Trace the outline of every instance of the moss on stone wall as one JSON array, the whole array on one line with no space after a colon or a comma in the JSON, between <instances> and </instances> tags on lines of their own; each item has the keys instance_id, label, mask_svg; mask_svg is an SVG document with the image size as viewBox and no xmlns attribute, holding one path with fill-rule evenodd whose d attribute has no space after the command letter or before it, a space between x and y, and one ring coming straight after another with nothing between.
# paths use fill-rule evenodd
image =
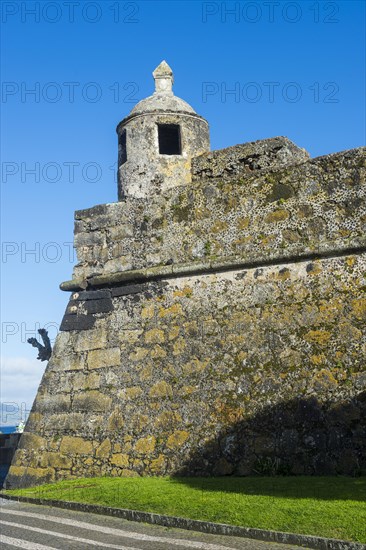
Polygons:
<instances>
[{"instance_id":1,"label":"moss on stone wall","mask_svg":"<svg viewBox=\"0 0 366 550\"><path fill-rule=\"evenodd\" d=\"M295 257L301 254L327 253L366 245L366 210L365 201L366 179L366 154L364 148L305 161L307 157L301 157L301 163L285 167L278 166L248 173L243 180L232 178L224 182L208 176L189 185L182 185L144 201L131 198L122 203L102 205L75 213L77 225L75 241L79 263L75 268L74 277L81 281L96 272L107 274L161 266L174 267L208 258L242 260L249 263Z\"/></svg>"},{"instance_id":2,"label":"moss on stone wall","mask_svg":"<svg viewBox=\"0 0 366 550\"><path fill-rule=\"evenodd\" d=\"M253 474L269 462L278 464L278 473L356 473L365 468L365 406L366 374L364 368L366 356L365 292L366 255L352 255L344 257L178 279L140 285L140 292L113 298L113 310L96 318L95 329L60 334L8 480L12 486L73 476L185 473L196 474ZM96 372L99 378L99 389L92 389Z\"/></svg>"}]
</instances>

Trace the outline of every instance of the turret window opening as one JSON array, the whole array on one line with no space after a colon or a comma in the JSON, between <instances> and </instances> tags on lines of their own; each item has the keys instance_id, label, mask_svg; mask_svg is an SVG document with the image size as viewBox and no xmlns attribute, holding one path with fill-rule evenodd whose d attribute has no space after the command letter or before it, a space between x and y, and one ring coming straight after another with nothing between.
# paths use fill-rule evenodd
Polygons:
<instances>
[{"instance_id":1,"label":"turret window opening","mask_svg":"<svg viewBox=\"0 0 366 550\"><path fill-rule=\"evenodd\" d=\"M158 132L159 154L166 155L182 155L181 146L181 134L179 125L169 124L158 124Z\"/></svg>"},{"instance_id":2,"label":"turret window opening","mask_svg":"<svg viewBox=\"0 0 366 550\"><path fill-rule=\"evenodd\" d=\"M127 160L127 156L126 139L126 130L123 130L119 137L119 145L120 165L124 164Z\"/></svg>"}]
</instances>

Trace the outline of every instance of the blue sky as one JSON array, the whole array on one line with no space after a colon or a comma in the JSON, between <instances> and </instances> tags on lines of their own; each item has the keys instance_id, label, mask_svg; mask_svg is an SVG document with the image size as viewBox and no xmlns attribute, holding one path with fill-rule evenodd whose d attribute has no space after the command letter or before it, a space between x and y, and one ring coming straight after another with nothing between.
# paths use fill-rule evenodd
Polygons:
<instances>
[{"instance_id":1,"label":"blue sky","mask_svg":"<svg viewBox=\"0 0 366 550\"><path fill-rule=\"evenodd\" d=\"M1 398L3 402L1 423L12 423L13 417L3 412L31 406L45 365L35 360L36 351L25 342L38 327L48 326L54 338L69 296L58 289L59 282L71 278L74 261L72 250L74 210L117 200L115 169L117 150L115 127L137 102L153 92L152 70L164 59L172 66L175 77L174 93L187 101L210 122L212 150L283 134L308 151L313 157L365 145L365 4L361 1L329 2L325 1L161 2L150 1L124 2L113 1L91 2L38 1L18 2L5 0L1 3L2 37L1 155L2 159L2 340Z\"/></svg>"}]
</instances>

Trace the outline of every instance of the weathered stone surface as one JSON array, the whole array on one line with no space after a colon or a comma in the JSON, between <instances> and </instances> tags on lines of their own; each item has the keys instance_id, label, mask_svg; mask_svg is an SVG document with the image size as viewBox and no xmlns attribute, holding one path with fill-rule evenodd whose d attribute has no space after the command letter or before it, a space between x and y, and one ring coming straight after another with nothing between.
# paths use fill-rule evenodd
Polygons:
<instances>
[{"instance_id":1,"label":"weathered stone surface","mask_svg":"<svg viewBox=\"0 0 366 550\"><path fill-rule=\"evenodd\" d=\"M126 454L121 453L117 453L112 455L110 461L112 465L117 466L123 468L127 468L129 464L129 456Z\"/></svg>"},{"instance_id":2,"label":"weathered stone surface","mask_svg":"<svg viewBox=\"0 0 366 550\"><path fill-rule=\"evenodd\" d=\"M149 456L155 450L156 442L156 438L153 436L150 436L138 439L135 445L135 449L138 454L142 454L144 456Z\"/></svg>"},{"instance_id":3,"label":"weathered stone surface","mask_svg":"<svg viewBox=\"0 0 366 550\"><path fill-rule=\"evenodd\" d=\"M103 349L107 344L107 333L105 329L97 329L89 330L86 332L82 332L76 335L75 341L74 348L76 352L87 351L97 349Z\"/></svg>"},{"instance_id":4,"label":"weathered stone surface","mask_svg":"<svg viewBox=\"0 0 366 550\"><path fill-rule=\"evenodd\" d=\"M20 440L18 447L20 449L29 447L30 448L35 451L39 451L43 450L47 447L47 443L46 439L35 434L29 433L23 433Z\"/></svg>"},{"instance_id":5,"label":"weathered stone surface","mask_svg":"<svg viewBox=\"0 0 366 550\"><path fill-rule=\"evenodd\" d=\"M100 387L101 381L101 377L100 373L96 372L84 372L82 373L75 373L73 377L72 382L74 388L78 388L79 390L96 389Z\"/></svg>"},{"instance_id":6,"label":"weathered stone surface","mask_svg":"<svg viewBox=\"0 0 366 550\"><path fill-rule=\"evenodd\" d=\"M11 469L6 479L8 485L11 486L20 482L22 486L30 486L39 485L45 483L52 483L55 479L55 470L52 468L36 468L24 466L11 466Z\"/></svg>"},{"instance_id":7,"label":"weathered stone surface","mask_svg":"<svg viewBox=\"0 0 366 550\"><path fill-rule=\"evenodd\" d=\"M61 361L62 350L53 358L47 384L49 390L71 392L66 394L39 394L33 414L32 429L37 436L33 441L25 439L15 458L15 466L41 467L31 449L40 445L41 452L60 452L80 446L73 438L90 433L96 440L96 458L111 475L175 473L237 475L280 473L304 474L325 473L353 473L364 471L365 411L365 329L363 303L366 284L366 253L310 262L299 262L170 280L164 287L164 294L158 293L151 282L145 285L145 292L152 297L136 302L133 294L114 298L114 310L105 315L103 339L98 342L98 332L73 334L64 345L73 346L76 365L87 352L95 366L105 365L108 378L97 368L87 375L79 370L58 372L55 360ZM49 410L59 410L61 403L56 395L60 395L69 413L59 412L46 419L38 412L44 410L46 400ZM94 466L80 461L76 452L73 459L80 475L90 475ZM103 391L88 390L88 376L98 374ZM64 381L60 374L67 372L74 377L75 384ZM125 325L133 320L134 329L120 330L122 318ZM52 429L64 439L52 441L49 434ZM86 450L93 456L92 444L87 439ZM25 482L14 475L11 483ZM105 348L111 340L119 346ZM149 460L143 468L140 461Z\"/></svg>"},{"instance_id":8,"label":"weathered stone surface","mask_svg":"<svg viewBox=\"0 0 366 550\"><path fill-rule=\"evenodd\" d=\"M63 394L61 393L57 395L55 394L43 394L43 395L39 393L37 397L37 412L45 413L66 412L70 410L71 404L70 394ZM62 388L60 388L62 392Z\"/></svg>"},{"instance_id":9,"label":"weathered stone surface","mask_svg":"<svg viewBox=\"0 0 366 550\"><path fill-rule=\"evenodd\" d=\"M93 447L91 441L87 441L79 437L64 436L61 442L60 448L60 452L64 454L69 456L76 455L91 455Z\"/></svg>"},{"instance_id":10,"label":"weathered stone surface","mask_svg":"<svg viewBox=\"0 0 366 550\"><path fill-rule=\"evenodd\" d=\"M172 397L172 389L170 385L166 382L163 380L155 383L152 387L149 393L150 397L155 398L159 398Z\"/></svg>"},{"instance_id":11,"label":"weathered stone surface","mask_svg":"<svg viewBox=\"0 0 366 550\"><path fill-rule=\"evenodd\" d=\"M78 412L73 412L71 413L59 413L50 415L45 418L44 427L45 433L50 434L50 433L58 435L64 433L70 434L82 431L84 425L87 420L85 414Z\"/></svg>"},{"instance_id":12,"label":"weathered stone surface","mask_svg":"<svg viewBox=\"0 0 366 550\"><path fill-rule=\"evenodd\" d=\"M167 447L171 449L175 449L179 448L186 442L189 437L189 433L186 431L182 430L178 430L172 434L168 437L167 443Z\"/></svg>"},{"instance_id":13,"label":"weathered stone surface","mask_svg":"<svg viewBox=\"0 0 366 550\"><path fill-rule=\"evenodd\" d=\"M113 307L111 299L107 298L109 299L104 299L90 300L84 303L82 307L86 311L88 315L98 313L105 313L110 311L114 308Z\"/></svg>"},{"instance_id":14,"label":"weathered stone surface","mask_svg":"<svg viewBox=\"0 0 366 550\"><path fill-rule=\"evenodd\" d=\"M75 236L75 245L78 246L101 245L105 244L104 241L103 235L99 233L93 232L85 232L83 233L77 233Z\"/></svg>"},{"instance_id":15,"label":"weathered stone surface","mask_svg":"<svg viewBox=\"0 0 366 550\"><path fill-rule=\"evenodd\" d=\"M110 456L111 448L112 448L111 443L109 438L106 438L99 446L96 450L96 458L107 458Z\"/></svg>"},{"instance_id":16,"label":"weathered stone surface","mask_svg":"<svg viewBox=\"0 0 366 550\"><path fill-rule=\"evenodd\" d=\"M297 164L289 165L279 163L272 168L254 170L226 179L207 173L205 178L153 196L147 202L131 197L120 203L105 205L111 223L132 229L132 236L117 240L110 237L104 214L99 223L91 210L76 214L87 224L94 218L96 232L104 236L107 258L102 254L82 259L84 247L76 246L78 257L81 263L75 268L74 278L84 280L96 272L94 263L98 263L99 280L103 274L112 275L111 269L105 264L123 256L131 258L131 262L117 264L116 272L129 274L128 282L155 274L143 270L154 268L157 275L183 273L184 268L192 274L194 266L199 270L201 261L214 267L229 261L247 263L273 261L320 253L327 254L366 246L365 174L366 170L366 149L362 148L308 160L306 153L284 139L283 149L292 148ZM264 140L254 145L265 149L272 140ZM228 149L237 151L251 143ZM206 154L212 159L220 151ZM204 163L204 155L194 161Z\"/></svg>"},{"instance_id":17,"label":"weathered stone surface","mask_svg":"<svg viewBox=\"0 0 366 550\"><path fill-rule=\"evenodd\" d=\"M60 331L72 331L87 330L93 327L95 322L95 318L91 315L86 315L82 314L80 315L69 314L65 314L62 320L60 327Z\"/></svg>"},{"instance_id":18,"label":"weathered stone surface","mask_svg":"<svg viewBox=\"0 0 366 550\"><path fill-rule=\"evenodd\" d=\"M132 294L136 294L144 291L144 285L127 285L125 286L121 286L113 288L112 289L112 297L121 296Z\"/></svg>"},{"instance_id":19,"label":"weathered stone surface","mask_svg":"<svg viewBox=\"0 0 366 550\"><path fill-rule=\"evenodd\" d=\"M53 452L47 452L42 454L41 459L41 467L45 468L62 469L70 470L72 466L72 460L68 456Z\"/></svg>"},{"instance_id":20,"label":"weathered stone surface","mask_svg":"<svg viewBox=\"0 0 366 550\"><path fill-rule=\"evenodd\" d=\"M73 409L76 411L89 411L104 412L108 412L112 403L112 398L111 398L103 393L95 390L91 390L87 391L81 392L75 395L73 403Z\"/></svg>"},{"instance_id":21,"label":"weathered stone surface","mask_svg":"<svg viewBox=\"0 0 366 550\"><path fill-rule=\"evenodd\" d=\"M166 340L165 339L164 331L160 329L152 329L145 333L145 342L148 343L162 343Z\"/></svg>"},{"instance_id":22,"label":"weathered stone surface","mask_svg":"<svg viewBox=\"0 0 366 550\"><path fill-rule=\"evenodd\" d=\"M73 294L71 297L72 300L81 301L95 300L108 299L111 297L111 291L108 289L100 289L102 290L85 291L81 291Z\"/></svg>"},{"instance_id":23,"label":"weathered stone surface","mask_svg":"<svg viewBox=\"0 0 366 550\"><path fill-rule=\"evenodd\" d=\"M110 348L90 351L88 354L87 364L89 369L94 369L99 368L116 366L120 364L120 349L116 347L114 348Z\"/></svg>"},{"instance_id":24,"label":"weathered stone surface","mask_svg":"<svg viewBox=\"0 0 366 550\"><path fill-rule=\"evenodd\" d=\"M192 160L192 175L193 181L209 178L218 178L222 180L231 180L236 177L245 177L255 171L266 169L274 170L280 167L303 163L309 160L309 155L304 149L300 149L285 137L277 137L273 138L247 143L224 149L203 154L197 157ZM292 194L291 188L278 189L278 198L289 198ZM207 193L215 194L215 187L207 188ZM274 196L277 197L277 192Z\"/></svg>"},{"instance_id":25,"label":"weathered stone surface","mask_svg":"<svg viewBox=\"0 0 366 550\"><path fill-rule=\"evenodd\" d=\"M55 361L55 364L57 364L57 369L60 371L69 371L80 370L84 368L85 364L85 359L81 354L75 355L65 355L64 356L60 355L60 356L51 358L51 361ZM62 334L60 332L58 339ZM77 345L77 340L74 344ZM76 351L82 351L81 349Z\"/></svg>"}]
</instances>

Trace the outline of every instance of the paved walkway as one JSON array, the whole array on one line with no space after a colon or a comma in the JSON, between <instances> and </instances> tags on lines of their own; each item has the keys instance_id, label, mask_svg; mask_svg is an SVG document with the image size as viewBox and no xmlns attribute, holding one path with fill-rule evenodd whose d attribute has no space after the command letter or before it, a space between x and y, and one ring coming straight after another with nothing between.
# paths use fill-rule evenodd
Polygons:
<instances>
[{"instance_id":1,"label":"paved walkway","mask_svg":"<svg viewBox=\"0 0 366 550\"><path fill-rule=\"evenodd\" d=\"M236 549L245 550L290 550L300 547L264 542L241 538L204 534L131 522L117 518L30 504L0 499L0 541L2 550L9 550L15 548L21 548L29 550L101 549L106 548L122 550L232 550Z\"/></svg>"}]
</instances>

